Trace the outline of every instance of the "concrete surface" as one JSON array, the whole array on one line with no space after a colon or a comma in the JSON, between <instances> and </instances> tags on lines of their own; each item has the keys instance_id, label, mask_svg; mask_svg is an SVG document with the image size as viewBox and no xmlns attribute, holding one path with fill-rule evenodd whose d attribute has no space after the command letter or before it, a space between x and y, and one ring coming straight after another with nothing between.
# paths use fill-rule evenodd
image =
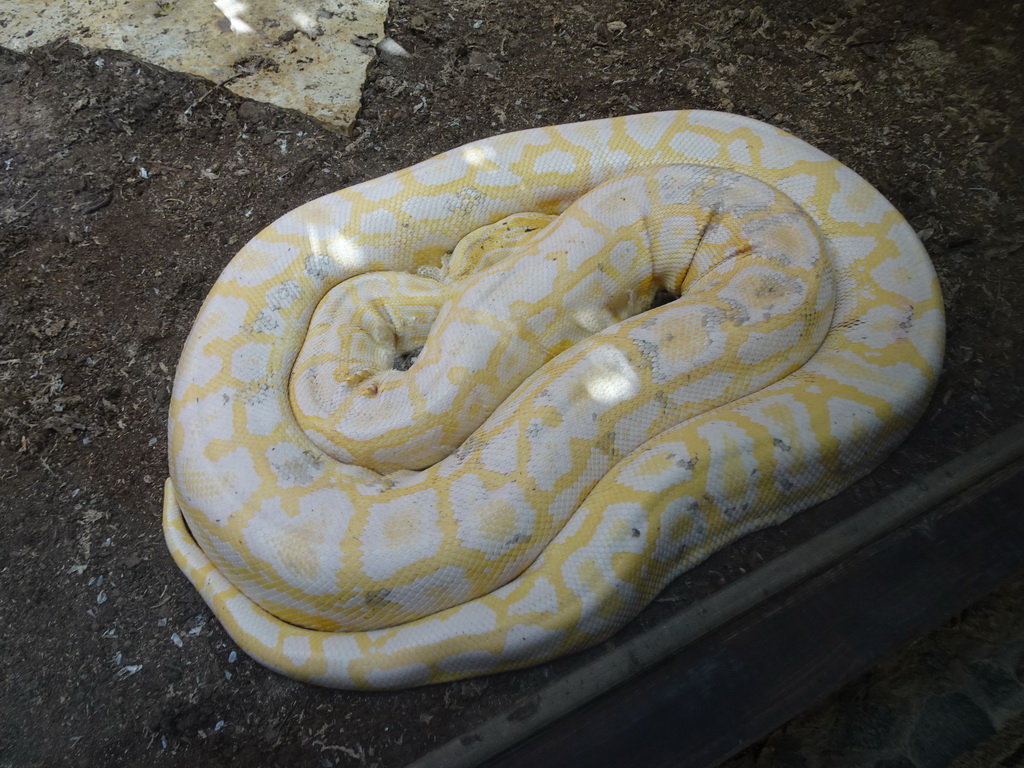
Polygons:
<instances>
[{"instance_id":1,"label":"concrete surface","mask_svg":"<svg viewBox=\"0 0 1024 768\"><path fill-rule=\"evenodd\" d=\"M62 37L100 51L107 48L127 52L156 65L208 79L244 97L303 112L333 128L348 133L355 119L369 62L374 58L376 45L382 41L389 0L64 0L56 3L45 0L0 0L0 45L22 52Z\"/></svg>"}]
</instances>

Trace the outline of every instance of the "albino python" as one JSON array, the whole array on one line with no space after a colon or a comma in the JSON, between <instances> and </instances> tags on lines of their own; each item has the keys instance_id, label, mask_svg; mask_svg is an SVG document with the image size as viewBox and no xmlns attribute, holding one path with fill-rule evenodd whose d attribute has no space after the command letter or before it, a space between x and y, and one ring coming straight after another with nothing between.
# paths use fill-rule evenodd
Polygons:
<instances>
[{"instance_id":1,"label":"albino python","mask_svg":"<svg viewBox=\"0 0 1024 768\"><path fill-rule=\"evenodd\" d=\"M200 312L180 360L170 411L170 475L165 491L164 528L173 557L241 647L271 669L320 685L364 689L414 686L523 667L593 645L623 627L674 577L747 532L774 524L834 494L872 469L905 437L929 398L943 355L944 319L938 283L926 253L906 221L879 192L844 165L781 130L744 117L703 111L677 111L534 129L478 141L397 172L314 200L283 216L250 241L226 267Z\"/></svg>"}]
</instances>

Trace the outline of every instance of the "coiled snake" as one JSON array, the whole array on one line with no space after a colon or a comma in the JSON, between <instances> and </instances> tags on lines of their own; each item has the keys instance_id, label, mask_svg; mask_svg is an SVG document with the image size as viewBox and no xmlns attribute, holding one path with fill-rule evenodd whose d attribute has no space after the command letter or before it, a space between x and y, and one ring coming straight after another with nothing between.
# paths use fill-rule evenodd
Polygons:
<instances>
[{"instance_id":1,"label":"coiled snake","mask_svg":"<svg viewBox=\"0 0 1024 768\"><path fill-rule=\"evenodd\" d=\"M177 369L170 414L170 478L165 487L164 528L173 557L241 648L274 670L318 684L349 688L392 688L445 681L534 664L602 641L633 617L674 577L747 532L771 525L834 494L876 466L908 432L928 401L942 358L945 325L939 288L927 255L907 222L874 188L836 160L774 127L732 114L680 110L521 131L472 143L403 170L314 200L278 219L244 247L223 271L198 316Z\"/></svg>"}]
</instances>

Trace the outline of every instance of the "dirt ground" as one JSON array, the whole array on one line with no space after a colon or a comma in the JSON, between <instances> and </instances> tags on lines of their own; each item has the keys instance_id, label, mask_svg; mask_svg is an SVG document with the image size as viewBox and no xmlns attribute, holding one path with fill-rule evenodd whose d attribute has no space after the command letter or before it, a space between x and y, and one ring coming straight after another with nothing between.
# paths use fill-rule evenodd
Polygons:
<instances>
[{"instance_id":1,"label":"dirt ground","mask_svg":"<svg viewBox=\"0 0 1024 768\"><path fill-rule=\"evenodd\" d=\"M166 474L166 408L176 360L198 306L227 261L247 239L282 213L325 192L387 173L473 139L522 128L661 109L702 108L735 112L772 122L834 155L872 182L905 214L930 251L942 282L949 324L946 370L924 422L891 462L853 491L871 497L934 467L1024 417L1024 136L1024 67L1019 56L1024 5L984 0L973 3L786 0L754 7L717 0L580 0L574 3L392 0L388 31L412 56L378 55L353 137L335 135L301 116L240 99L209 84L154 68L118 53L56 43L23 56L0 50L0 679L0 765L222 765L397 766L466 729L531 686L570 667L572 659L532 671L396 694L336 693L294 683L257 666L235 648L167 554L160 529L161 484Z\"/></svg>"}]
</instances>

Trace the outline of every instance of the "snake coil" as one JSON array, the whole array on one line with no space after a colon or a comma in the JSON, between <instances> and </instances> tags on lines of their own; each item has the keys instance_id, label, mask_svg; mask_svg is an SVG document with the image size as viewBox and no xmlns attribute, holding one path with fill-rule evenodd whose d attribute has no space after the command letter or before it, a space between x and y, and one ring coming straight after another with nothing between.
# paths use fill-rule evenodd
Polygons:
<instances>
[{"instance_id":1,"label":"snake coil","mask_svg":"<svg viewBox=\"0 0 1024 768\"><path fill-rule=\"evenodd\" d=\"M478 141L397 172L314 200L281 217L249 242L225 268L195 322L177 369L169 422L170 477L165 486L164 528L173 557L239 645L260 662L291 677L339 688L392 688L439 682L530 665L595 644L633 618L671 579L737 538L828 498L875 467L905 437L927 403L942 361L944 330L941 296L930 260L907 222L873 187L840 163L789 134L746 117L680 110L528 130Z\"/></svg>"}]
</instances>

